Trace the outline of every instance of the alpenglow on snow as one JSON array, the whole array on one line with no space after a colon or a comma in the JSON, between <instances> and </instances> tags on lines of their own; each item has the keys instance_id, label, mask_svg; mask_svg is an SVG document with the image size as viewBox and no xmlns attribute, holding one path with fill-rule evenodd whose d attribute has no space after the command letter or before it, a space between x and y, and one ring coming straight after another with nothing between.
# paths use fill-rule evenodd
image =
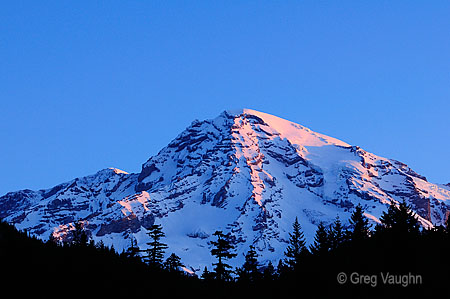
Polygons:
<instances>
[{"instance_id":1,"label":"alpenglow on snow","mask_svg":"<svg viewBox=\"0 0 450 299\"><path fill-rule=\"evenodd\" d=\"M139 247L145 250L148 242L147 229L155 223L161 224L166 235L164 241L169 247L167 254L176 253L190 270L198 273L213 262L210 252L214 231L219 230L230 234L238 255L231 262L234 266L242 264L244 256L250 245L254 245L262 262L276 262L283 257L294 219L298 217L308 242L312 242L318 223L330 224L337 215L345 223L355 206L360 203L365 209L365 216L375 223L391 201L400 202L404 200L412 206L422 226L443 225L450 212L450 186L433 184L401 162L377 156L341 141L315 132L298 124L261 112L244 109L237 111L225 111L214 119L194 122L156 155L143 164L140 173L129 173L113 168L102 170L92 175L75 179L46 190L10 192L0 198L0 217L19 228L46 240L50 235L63 240L74 227L74 221L81 221L93 240L103 242L120 250L129 246L131 237L136 239Z\"/></svg>"}]
</instances>

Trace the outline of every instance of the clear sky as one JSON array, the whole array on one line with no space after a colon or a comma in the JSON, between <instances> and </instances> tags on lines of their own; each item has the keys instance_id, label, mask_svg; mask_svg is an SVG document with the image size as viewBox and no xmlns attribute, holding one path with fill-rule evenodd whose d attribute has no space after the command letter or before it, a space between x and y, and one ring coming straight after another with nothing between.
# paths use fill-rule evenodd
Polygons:
<instances>
[{"instance_id":1,"label":"clear sky","mask_svg":"<svg viewBox=\"0 0 450 299\"><path fill-rule=\"evenodd\" d=\"M382 156L402 161L433 182L450 183L450 1L426 1L2 1L0 9L0 194L26 188L35 189L48 188L73 178L91 174L106 167L114 167L137 173L143 163L167 144L195 119L213 118L225 109L250 108L282 117Z\"/></svg>"}]
</instances>

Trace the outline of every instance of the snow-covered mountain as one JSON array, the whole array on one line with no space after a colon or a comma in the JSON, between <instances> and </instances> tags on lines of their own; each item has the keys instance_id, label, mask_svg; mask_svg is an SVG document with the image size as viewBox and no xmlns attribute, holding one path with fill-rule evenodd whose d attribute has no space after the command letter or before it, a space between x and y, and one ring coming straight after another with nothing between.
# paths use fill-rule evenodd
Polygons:
<instances>
[{"instance_id":1,"label":"snow-covered mountain","mask_svg":"<svg viewBox=\"0 0 450 299\"><path fill-rule=\"evenodd\" d=\"M93 239L122 250L130 245L130 235L137 239L139 246L144 249L148 240L145 230L155 223L162 224L166 237L164 241L169 245L168 255L173 251L195 272L214 262L210 254L212 235L216 230L230 231L239 256L233 262L239 266L250 245L254 245L259 252L261 261L277 261L283 254L294 219L298 217L308 241L312 242L318 222L331 223L337 215L344 223L357 203L366 207L366 217L376 222L391 200L398 202L404 200L411 204L424 227L443 224L450 212L450 186L430 183L403 163L371 154L358 147L312 131L305 127L265 113L244 109L237 111L225 111L214 119L194 122L167 146L143 164L141 173L131 174L113 168L102 170L93 175L75 179L49 189L36 191L24 190L8 193L0 198L0 217L44 239L48 239L51 234L62 239L73 226L73 222L81 219Z\"/></svg>"}]
</instances>

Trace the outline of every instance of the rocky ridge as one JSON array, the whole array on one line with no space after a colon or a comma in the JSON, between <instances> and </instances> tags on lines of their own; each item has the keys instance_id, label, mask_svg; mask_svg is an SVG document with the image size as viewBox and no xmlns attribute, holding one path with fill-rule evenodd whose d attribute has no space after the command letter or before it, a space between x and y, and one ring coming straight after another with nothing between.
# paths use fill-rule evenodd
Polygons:
<instances>
[{"instance_id":1,"label":"rocky ridge","mask_svg":"<svg viewBox=\"0 0 450 299\"><path fill-rule=\"evenodd\" d=\"M399 202L403 200L412 205L423 227L444 224L450 212L450 187L431 183L403 163L371 154L358 147L312 131L302 126L265 113L246 109L237 111L226 111L214 119L194 122L156 155L143 164L141 173L131 174L113 168L102 170L93 175L75 179L46 190L23 190L0 196L0 217L46 240L51 234L63 240L73 227L73 222L81 220L93 239L120 249L128 247L130 237L135 238L142 249L148 241L145 231L155 222L163 225L169 249L177 254L194 272L213 262L209 253L214 231L220 229L231 234L238 253L235 263L240 264L249 245L254 245L264 261L275 261L282 256L294 218L298 217L308 241L312 241L318 222L330 223L338 215L344 221L348 218L353 207L360 202L366 209L366 216L375 223L390 201Z\"/></svg>"}]
</instances>

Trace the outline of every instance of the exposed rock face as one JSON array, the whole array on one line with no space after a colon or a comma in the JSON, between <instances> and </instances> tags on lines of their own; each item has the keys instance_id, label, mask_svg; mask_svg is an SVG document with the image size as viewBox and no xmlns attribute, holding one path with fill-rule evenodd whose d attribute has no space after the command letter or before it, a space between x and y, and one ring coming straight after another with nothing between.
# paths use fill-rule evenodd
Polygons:
<instances>
[{"instance_id":1,"label":"exposed rock face","mask_svg":"<svg viewBox=\"0 0 450 299\"><path fill-rule=\"evenodd\" d=\"M102 236L114 233L122 233L128 230L134 233L138 232L141 227L148 229L154 224L154 216L151 214L146 215L140 219L134 214L115 220L111 220L110 222L102 224L96 234L97 237L102 237Z\"/></svg>"},{"instance_id":2,"label":"exposed rock face","mask_svg":"<svg viewBox=\"0 0 450 299\"><path fill-rule=\"evenodd\" d=\"M38 195L34 191L28 190L20 190L22 191L12 192L8 193L2 197L1 196L1 201L0 218L4 218L20 210L24 210L30 207L35 200Z\"/></svg>"},{"instance_id":3,"label":"exposed rock face","mask_svg":"<svg viewBox=\"0 0 450 299\"><path fill-rule=\"evenodd\" d=\"M0 197L0 216L17 226L45 239L52 233L63 240L73 228L74 221L82 221L92 238L120 250L130 244L128 237L133 236L143 250L149 240L145 232L154 223L162 224L170 252L174 252L196 271L211 263L210 248L214 230L228 231L237 247L238 257L234 262L239 265L249 245L254 245L263 260L277 260L284 253L293 220L298 217L308 241L312 241L317 226L320 222L331 223L338 214L342 221L346 221L355 205L361 203L372 220L380 216L390 202L405 201L413 207L422 225L426 227L444 224L450 213L450 185L434 185L401 162L380 157L338 140L312 131L300 125L263 113L250 110L225 112L213 120L195 121L166 147L144 164L140 173L132 175L116 169L105 169L93 175L72 180L47 190L12 192Z\"/></svg>"}]
</instances>

